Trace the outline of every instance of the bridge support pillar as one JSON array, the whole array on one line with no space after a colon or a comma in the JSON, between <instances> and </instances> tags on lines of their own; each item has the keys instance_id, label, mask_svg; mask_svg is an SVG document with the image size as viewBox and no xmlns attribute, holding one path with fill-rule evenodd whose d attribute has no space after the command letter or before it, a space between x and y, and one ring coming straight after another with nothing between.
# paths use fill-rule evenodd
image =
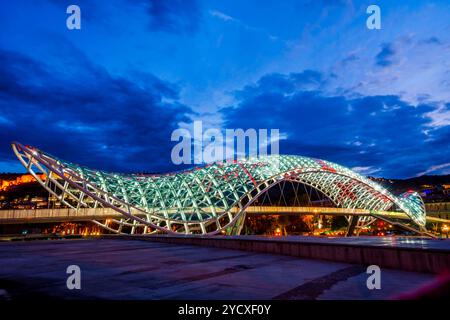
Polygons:
<instances>
[{"instance_id":1,"label":"bridge support pillar","mask_svg":"<svg viewBox=\"0 0 450 320\"><path fill-rule=\"evenodd\" d=\"M349 225L347 229L346 236L347 237L348 237L352 236L359 219L359 216L351 216L349 219Z\"/></svg>"},{"instance_id":2,"label":"bridge support pillar","mask_svg":"<svg viewBox=\"0 0 450 320\"><path fill-rule=\"evenodd\" d=\"M244 225L246 216L246 212L245 212L241 214L241 215L237 220L235 224L231 228L230 233L229 231L228 235L240 235Z\"/></svg>"}]
</instances>

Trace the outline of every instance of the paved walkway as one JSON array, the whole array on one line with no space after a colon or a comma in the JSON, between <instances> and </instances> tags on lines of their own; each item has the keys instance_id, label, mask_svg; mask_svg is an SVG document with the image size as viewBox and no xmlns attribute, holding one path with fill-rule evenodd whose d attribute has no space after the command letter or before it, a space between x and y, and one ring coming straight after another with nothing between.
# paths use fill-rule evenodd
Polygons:
<instances>
[{"instance_id":1,"label":"paved walkway","mask_svg":"<svg viewBox=\"0 0 450 320\"><path fill-rule=\"evenodd\" d=\"M434 275L384 269L381 275L381 290L368 290L366 286L367 274L364 266L316 260L308 260L291 257L233 250L132 240L121 240L100 239L96 240L58 240L0 243L0 299L34 298L91 299L289 299L387 299L399 294L413 290L433 280ZM74 263L81 268L81 290L67 290L66 285L66 267Z\"/></svg>"}]
</instances>

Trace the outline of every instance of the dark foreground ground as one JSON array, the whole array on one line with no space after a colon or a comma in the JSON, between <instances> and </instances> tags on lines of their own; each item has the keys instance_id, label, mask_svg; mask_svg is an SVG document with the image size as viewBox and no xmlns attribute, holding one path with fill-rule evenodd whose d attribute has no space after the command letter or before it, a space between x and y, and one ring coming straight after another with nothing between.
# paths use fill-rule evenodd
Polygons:
<instances>
[{"instance_id":1,"label":"dark foreground ground","mask_svg":"<svg viewBox=\"0 0 450 320\"><path fill-rule=\"evenodd\" d=\"M381 271L381 290L369 290L366 285L368 275L364 266L316 260L308 260L285 256L195 246L179 245L133 240L119 240L99 239L97 240L58 240L0 243L0 299L40 298L75 299L290 299L386 299L394 297L399 294L412 291L434 279L435 275L385 269ZM66 286L67 275L66 268L70 265L78 265L81 269L81 290L69 290Z\"/></svg>"}]
</instances>

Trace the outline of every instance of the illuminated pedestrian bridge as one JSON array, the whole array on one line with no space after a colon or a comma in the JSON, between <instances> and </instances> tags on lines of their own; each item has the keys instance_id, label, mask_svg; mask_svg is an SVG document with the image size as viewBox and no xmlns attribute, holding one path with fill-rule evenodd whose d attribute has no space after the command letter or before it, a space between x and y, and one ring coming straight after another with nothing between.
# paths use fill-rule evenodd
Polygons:
<instances>
[{"instance_id":1,"label":"illuminated pedestrian bridge","mask_svg":"<svg viewBox=\"0 0 450 320\"><path fill-rule=\"evenodd\" d=\"M88 208L109 208L120 214L120 218L110 219L108 223L95 220L93 221L112 232L121 233L154 233L214 235L219 233L240 234L249 207L256 203L274 187L286 182L298 183L323 195L335 207L348 212L350 225L357 228L372 222L377 218L388 219L387 211L403 214L407 219L406 224L424 232L426 219L424 203L418 194L413 191L396 196L375 182L345 167L323 160L299 156L281 155L244 159L232 162L218 162L180 172L158 175L131 175L112 173L89 169L57 158L32 147L13 142L12 147L19 160L44 188L66 205L76 210ZM356 215L350 213L362 213L360 218ZM43 178L37 173L44 173Z\"/></svg>"}]
</instances>

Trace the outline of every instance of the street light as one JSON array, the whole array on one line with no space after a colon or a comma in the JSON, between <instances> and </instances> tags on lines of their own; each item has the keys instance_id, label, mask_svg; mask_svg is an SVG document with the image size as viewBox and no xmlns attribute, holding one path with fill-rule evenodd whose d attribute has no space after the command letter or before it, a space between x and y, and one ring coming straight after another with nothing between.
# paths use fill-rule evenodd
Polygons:
<instances>
[{"instance_id":1,"label":"street light","mask_svg":"<svg viewBox=\"0 0 450 320\"><path fill-rule=\"evenodd\" d=\"M445 233L447 238L448 238L448 234L449 230L448 224L447 226L446 224L442 226L442 232Z\"/></svg>"}]
</instances>

